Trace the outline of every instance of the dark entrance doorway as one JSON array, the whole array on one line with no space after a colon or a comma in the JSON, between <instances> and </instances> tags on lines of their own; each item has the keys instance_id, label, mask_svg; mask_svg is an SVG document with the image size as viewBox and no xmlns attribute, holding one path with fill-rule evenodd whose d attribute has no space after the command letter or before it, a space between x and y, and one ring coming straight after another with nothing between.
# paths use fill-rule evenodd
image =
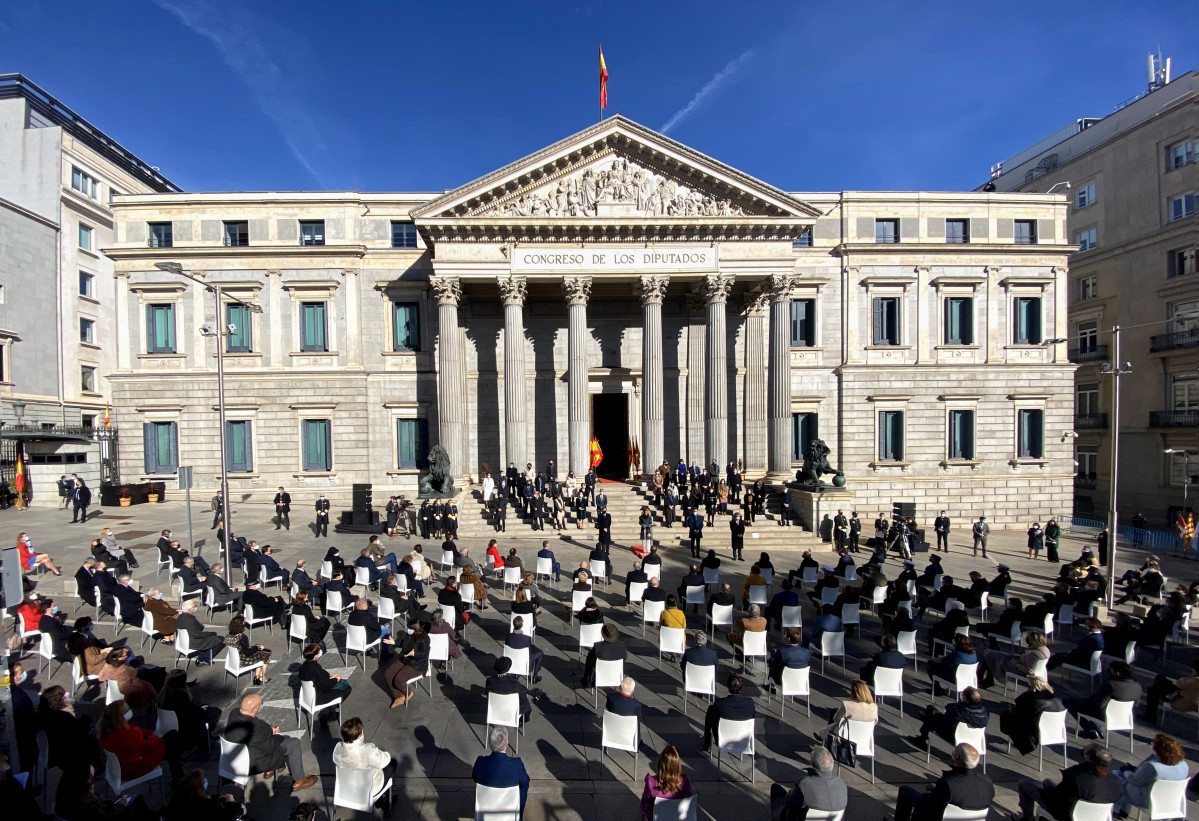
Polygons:
<instances>
[{"instance_id":1,"label":"dark entrance doorway","mask_svg":"<svg viewBox=\"0 0 1199 821\"><path fill-rule=\"evenodd\" d=\"M628 467L628 395L621 393L593 394L592 405L593 435L598 441L603 453L603 460L596 469L597 476L622 480L627 477Z\"/></svg>"}]
</instances>

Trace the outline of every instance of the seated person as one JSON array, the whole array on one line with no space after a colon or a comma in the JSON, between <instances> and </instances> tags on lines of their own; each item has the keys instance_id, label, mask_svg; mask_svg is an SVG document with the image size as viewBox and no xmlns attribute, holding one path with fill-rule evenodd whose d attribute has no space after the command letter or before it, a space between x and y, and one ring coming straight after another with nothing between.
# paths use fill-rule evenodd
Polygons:
<instances>
[{"instance_id":1,"label":"seated person","mask_svg":"<svg viewBox=\"0 0 1199 821\"><path fill-rule=\"evenodd\" d=\"M270 662L271 650L260 644L251 644L246 631L246 619L240 614L235 614L231 619L228 626L228 634L223 641L226 646L237 651L239 666L244 667L251 665L258 665L252 672L255 684L260 686L271 680L265 677L266 665Z\"/></svg>"},{"instance_id":2,"label":"seated person","mask_svg":"<svg viewBox=\"0 0 1199 821\"><path fill-rule=\"evenodd\" d=\"M317 617L309 603L309 597L307 592L299 590L292 602L290 613L292 619L299 617L304 622L306 633L306 639L310 642L322 644L331 626L329 619L323 616Z\"/></svg>"},{"instance_id":3,"label":"seated person","mask_svg":"<svg viewBox=\"0 0 1199 821\"><path fill-rule=\"evenodd\" d=\"M380 623L377 614L367 599L360 599L354 603L354 609L347 619L347 625L364 628L366 643L368 647L378 640L383 648L383 655L389 655L394 645L394 641L391 637L391 627ZM373 655L376 651L372 648L366 651L368 655Z\"/></svg>"},{"instance_id":4,"label":"seated person","mask_svg":"<svg viewBox=\"0 0 1199 821\"><path fill-rule=\"evenodd\" d=\"M928 748L930 734L934 733L950 745L955 745L958 724L974 729L985 729L989 722L989 713L983 702L981 691L973 687L966 687L961 693L958 701L947 705L944 713L939 712L935 706L930 706L925 710L919 733L907 739L921 750Z\"/></svg>"},{"instance_id":5,"label":"seated person","mask_svg":"<svg viewBox=\"0 0 1199 821\"><path fill-rule=\"evenodd\" d=\"M472 773L475 783L490 787L501 788L516 786L520 787L520 808L522 814L526 804L530 779L520 758L507 755L508 741L508 730L503 727L494 727L488 737L490 755L477 757Z\"/></svg>"},{"instance_id":6,"label":"seated person","mask_svg":"<svg viewBox=\"0 0 1199 821\"><path fill-rule=\"evenodd\" d=\"M291 581L289 571L283 568L273 556L273 550L272 546L268 544L261 549L260 556L260 561L262 568L262 577L264 581L269 580L273 580L281 578L283 589L289 589Z\"/></svg>"},{"instance_id":7,"label":"seated person","mask_svg":"<svg viewBox=\"0 0 1199 821\"><path fill-rule=\"evenodd\" d=\"M242 607L242 596L237 587L231 587L223 577L223 566L219 561L211 566L211 571L205 578L204 583L212 594L212 605L215 610L231 604L234 611L240 611Z\"/></svg>"},{"instance_id":8,"label":"seated person","mask_svg":"<svg viewBox=\"0 0 1199 821\"><path fill-rule=\"evenodd\" d=\"M1048 660L1050 656L1045 635L1041 633L1030 632L1024 635L1027 650L1017 655L997 650L988 650L983 653L983 665L980 669L980 686L990 687L1000 680L1006 681L1007 674L1011 673L1027 679L1034 671L1036 663Z\"/></svg>"},{"instance_id":9,"label":"seated person","mask_svg":"<svg viewBox=\"0 0 1199 821\"><path fill-rule=\"evenodd\" d=\"M784 668L793 669L800 669L810 667L810 654L807 649L801 646L802 635L799 629L793 627L787 629L784 635L784 643L780 646L776 647L768 662L768 675L775 685L782 685L782 672Z\"/></svg>"},{"instance_id":10,"label":"seated person","mask_svg":"<svg viewBox=\"0 0 1199 821\"><path fill-rule=\"evenodd\" d=\"M238 708L229 715L222 737L231 743L247 745L250 758L250 772L255 773L272 772L286 765L292 780L291 791L296 792L315 785L318 781L318 775L304 775L301 744L299 738L281 734L257 716L263 703L260 695L250 694L242 698Z\"/></svg>"},{"instance_id":11,"label":"seated person","mask_svg":"<svg viewBox=\"0 0 1199 821\"><path fill-rule=\"evenodd\" d=\"M953 638L957 633L959 628L969 628L970 624L964 602L958 601L951 605L947 613L929 629L927 637L930 649L930 656L935 641L952 642Z\"/></svg>"},{"instance_id":12,"label":"seated person","mask_svg":"<svg viewBox=\"0 0 1199 821\"><path fill-rule=\"evenodd\" d=\"M1122 660L1112 662L1108 669L1108 676L1097 693L1089 697L1068 696L1062 700L1066 708L1079 722L1079 736L1090 739L1100 739L1098 725L1090 719L1098 719L1100 724L1105 723L1107 705L1112 701L1131 702L1134 707L1140 700L1142 693L1142 686L1134 680L1131 666Z\"/></svg>"},{"instance_id":13,"label":"seated person","mask_svg":"<svg viewBox=\"0 0 1199 821\"><path fill-rule=\"evenodd\" d=\"M724 719L732 721L752 720L756 714L754 700L741 694L744 679L738 674L734 673L729 675L726 682L728 694L715 700L708 709L705 718L703 741L703 750L709 752L713 739L719 746L720 740L718 736L719 720Z\"/></svg>"},{"instance_id":14,"label":"seated person","mask_svg":"<svg viewBox=\"0 0 1199 821\"><path fill-rule=\"evenodd\" d=\"M781 628L783 608L798 606L800 602L798 594L794 590L790 578L785 578L780 585L780 591L773 596L768 606L767 611L768 618L772 626Z\"/></svg>"},{"instance_id":15,"label":"seated person","mask_svg":"<svg viewBox=\"0 0 1199 821\"><path fill-rule=\"evenodd\" d=\"M666 605L661 614L659 620L659 626L677 629L686 629L686 615L683 610L679 608L677 599L672 593L666 596Z\"/></svg>"},{"instance_id":16,"label":"seated person","mask_svg":"<svg viewBox=\"0 0 1199 821\"><path fill-rule=\"evenodd\" d=\"M1011 709L1000 714L1000 730L1023 755L1027 755L1039 746L1039 722L1042 713L1059 713L1064 711L1064 707L1060 699L1056 697L1053 687L1045 680L1031 675L1028 679L1028 686L1025 692L1017 696Z\"/></svg>"},{"instance_id":17,"label":"seated person","mask_svg":"<svg viewBox=\"0 0 1199 821\"><path fill-rule=\"evenodd\" d=\"M281 596L269 597L259 589L260 582L254 581L249 581L242 596L242 605L244 609L252 608L255 620L270 617L273 622L282 624L282 617L287 607Z\"/></svg>"},{"instance_id":18,"label":"seated person","mask_svg":"<svg viewBox=\"0 0 1199 821\"><path fill-rule=\"evenodd\" d=\"M827 749L817 746L810 753L810 767L804 769L789 791L780 784L773 784L771 788L772 821L804 821L809 810L825 813L843 812L847 808L848 799L847 788L844 781L836 774L836 764L831 754Z\"/></svg>"},{"instance_id":19,"label":"seated person","mask_svg":"<svg viewBox=\"0 0 1199 821\"><path fill-rule=\"evenodd\" d=\"M309 643L303 650L304 662L300 665L298 674L301 682L310 682L315 690L315 703L319 705L335 701L345 702L351 692L351 688L341 675L330 675L318 661L324 654L319 644Z\"/></svg>"},{"instance_id":20,"label":"seated person","mask_svg":"<svg viewBox=\"0 0 1199 821\"><path fill-rule=\"evenodd\" d=\"M342 609L348 608L358 600L358 596L352 593L343 581L342 571L334 567L332 578L324 584L324 602L328 605L328 593L339 593Z\"/></svg>"},{"instance_id":21,"label":"seated person","mask_svg":"<svg viewBox=\"0 0 1199 821\"><path fill-rule=\"evenodd\" d=\"M365 770L371 772L371 795L377 794L382 791L389 781L395 779L396 763L391 754L364 740L363 736L364 724L360 718L355 716L343 722L340 729L341 740L334 748L332 756L335 767L346 769Z\"/></svg>"},{"instance_id":22,"label":"seated person","mask_svg":"<svg viewBox=\"0 0 1199 821\"><path fill-rule=\"evenodd\" d=\"M693 646L685 650L680 661L681 670L684 674L688 664L699 667L704 666L716 667L718 663L718 654L716 650L707 646L708 636L704 630L698 630L693 633Z\"/></svg>"},{"instance_id":23,"label":"seated person","mask_svg":"<svg viewBox=\"0 0 1199 821\"><path fill-rule=\"evenodd\" d=\"M940 660L929 662L929 671L930 679L938 678L952 683L955 679L957 667L963 665L978 664L978 658L972 641L968 636L959 634L955 636L952 648ZM940 689L940 685L934 683L934 694Z\"/></svg>"},{"instance_id":24,"label":"seated person","mask_svg":"<svg viewBox=\"0 0 1199 821\"><path fill-rule=\"evenodd\" d=\"M877 640L880 649L860 671L859 678L873 687L876 670L880 668L893 669L905 669L907 657L898 651L896 638L888 633L881 633Z\"/></svg>"},{"instance_id":25,"label":"seated person","mask_svg":"<svg viewBox=\"0 0 1199 821\"><path fill-rule=\"evenodd\" d=\"M750 632L756 632L765 633L767 626L767 620L761 616L761 608L755 604L748 607L747 616L738 620L733 631L728 632L728 640L732 646L742 646L744 634Z\"/></svg>"},{"instance_id":26,"label":"seated person","mask_svg":"<svg viewBox=\"0 0 1199 821\"><path fill-rule=\"evenodd\" d=\"M519 677L511 675L512 659L501 655L494 663L494 675L487 678L485 684L485 693L490 694L519 694L519 709L522 719L526 722L530 719L532 712L531 704L528 691L520 681Z\"/></svg>"},{"instance_id":27,"label":"seated person","mask_svg":"<svg viewBox=\"0 0 1199 821\"><path fill-rule=\"evenodd\" d=\"M1056 785L1047 779L1042 782L1027 780L1019 782L1017 791L1019 807L1024 821L1033 821L1038 803L1057 821L1071 821L1076 802L1083 801L1098 804L1113 804L1121 800L1123 793L1123 783L1112 771L1111 753L1100 744L1092 743L1084 747L1081 763L1062 770L1062 780Z\"/></svg>"},{"instance_id":28,"label":"seated person","mask_svg":"<svg viewBox=\"0 0 1199 821\"><path fill-rule=\"evenodd\" d=\"M825 605L821 614L815 621L812 633L804 636L802 644L805 648L813 646L821 647L823 633L831 633L844 632L842 620L835 613L833 605Z\"/></svg>"},{"instance_id":29,"label":"seated person","mask_svg":"<svg viewBox=\"0 0 1199 821\"><path fill-rule=\"evenodd\" d=\"M532 683L536 684L541 681L540 671L544 658L544 651L534 645L531 637L521 632L525 626L524 616L516 616L512 621L512 629L506 637L505 646L514 649L529 649L529 671ZM436 611L433 618L437 617Z\"/></svg>"},{"instance_id":30,"label":"seated person","mask_svg":"<svg viewBox=\"0 0 1199 821\"><path fill-rule=\"evenodd\" d=\"M590 647L585 660L581 686L586 687L591 687L595 680L595 670L597 661L602 660L609 661L626 660L628 655L627 647L625 643L619 639L619 629L615 623L605 623L601 631L602 641L598 642Z\"/></svg>"},{"instance_id":31,"label":"seated person","mask_svg":"<svg viewBox=\"0 0 1199 821\"><path fill-rule=\"evenodd\" d=\"M1011 597L999 619L995 622L981 622L973 625L971 629L987 639L992 650L999 647L995 637L1011 638L1013 627L1018 624L1022 624L1024 616L1022 599Z\"/></svg>"},{"instance_id":32,"label":"seated person","mask_svg":"<svg viewBox=\"0 0 1199 821\"><path fill-rule=\"evenodd\" d=\"M1123 783L1123 797L1117 805L1117 817L1123 818L1129 815L1134 807L1148 811L1150 807L1150 793L1156 781L1185 781L1188 777L1188 767L1182 746L1176 739L1164 734L1157 734L1152 741L1152 753L1137 766L1126 764L1115 773Z\"/></svg>"},{"instance_id":33,"label":"seated person","mask_svg":"<svg viewBox=\"0 0 1199 821\"><path fill-rule=\"evenodd\" d=\"M1048 661L1048 669L1053 670L1064 664L1069 664L1086 670L1090 669L1092 656L1096 652L1102 653L1104 646L1102 624L1097 618L1086 618L1084 623L1088 632L1070 652L1053 654Z\"/></svg>"},{"instance_id":34,"label":"seated person","mask_svg":"<svg viewBox=\"0 0 1199 821\"><path fill-rule=\"evenodd\" d=\"M968 811L987 810L994 798L994 784L988 776L978 770L980 755L974 747L968 744L959 744L954 749L952 769L944 772L931 789L920 792L913 787L905 785L900 789L894 814L885 816L886 821L910 821L914 818L919 821L941 819L947 807L951 804Z\"/></svg>"}]
</instances>

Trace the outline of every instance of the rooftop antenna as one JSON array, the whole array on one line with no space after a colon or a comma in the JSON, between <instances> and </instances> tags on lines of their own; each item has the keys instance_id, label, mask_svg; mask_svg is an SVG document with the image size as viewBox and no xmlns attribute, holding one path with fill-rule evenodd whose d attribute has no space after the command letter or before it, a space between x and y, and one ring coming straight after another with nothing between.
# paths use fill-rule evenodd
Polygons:
<instances>
[{"instance_id":1,"label":"rooftop antenna","mask_svg":"<svg viewBox=\"0 0 1199 821\"><path fill-rule=\"evenodd\" d=\"M1158 52L1148 54L1147 66L1148 70L1148 91L1152 92L1168 84L1171 80L1171 58L1163 58L1159 45Z\"/></svg>"}]
</instances>

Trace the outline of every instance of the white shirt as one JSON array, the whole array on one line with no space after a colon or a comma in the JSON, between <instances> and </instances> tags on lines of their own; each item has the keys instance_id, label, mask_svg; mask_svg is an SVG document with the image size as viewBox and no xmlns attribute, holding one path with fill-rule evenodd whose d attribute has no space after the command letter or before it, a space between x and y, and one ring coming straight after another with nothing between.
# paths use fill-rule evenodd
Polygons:
<instances>
[{"instance_id":1,"label":"white shirt","mask_svg":"<svg viewBox=\"0 0 1199 821\"><path fill-rule=\"evenodd\" d=\"M391 755L372 744L365 742L361 737L352 743L339 742L335 747L333 753L333 762L337 766L349 769L367 769L372 770L372 792L376 793L382 790L385 782L382 768L388 765L391 760Z\"/></svg>"}]
</instances>

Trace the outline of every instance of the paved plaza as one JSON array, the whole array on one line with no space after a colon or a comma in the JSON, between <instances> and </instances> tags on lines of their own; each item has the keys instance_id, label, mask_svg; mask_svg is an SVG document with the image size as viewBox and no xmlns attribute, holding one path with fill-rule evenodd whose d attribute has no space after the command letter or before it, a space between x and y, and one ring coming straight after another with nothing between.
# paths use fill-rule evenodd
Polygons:
<instances>
[{"instance_id":1,"label":"paved plaza","mask_svg":"<svg viewBox=\"0 0 1199 821\"><path fill-rule=\"evenodd\" d=\"M640 759L621 752L600 758L600 717L590 689L581 689L577 630L564 623L570 583L542 583L546 612L539 620L536 643L546 652L540 698L518 748L533 781L525 821L635 819L645 774L664 744L675 744L698 793L701 818L767 818L771 782L790 784L856 671L875 650L879 620L863 611L861 634L848 638L846 664L813 665L810 719L802 703L788 704L782 719L778 699L764 694L762 666L751 667L746 692L757 700L757 757L751 782L749 761L725 760L720 767L701 752L703 706L692 697L685 716L678 663L659 663L656 628L642 633L638 612L625 607L623 578L634 559L626 544L613 547L614 581L610 587L596 586L598 601L631 649L625 672L638 681L637 695L644 705ZM473 816L472 762L484 750L485 680L501 650L508 623L508 598L491 578L489 607L471 618L464 657L434 681L431 698L423 690L406 706L392 711L377 659L367 658L365 670L331 650L322 661L332 672L350 676L353 692L343 715L363 718L369 739L398 759L394 818L465 819ZM185 504L171 503L100 509L88 524L71 524L66 510L0 511L4 544L13 545L18 531L29 531L36 550L49 552L65 573L61 579L38 576L38 592L54 597L68 613L83 612L65 592L91 541L105 525L113 528L120 544L135 549L141 565L134 575L143 592L167 581L154 575L158 530L169 526L185 546L188 541ZM933 617L921 624L919 671L907 668L903 716L892 699L880 709L874 785L868 766L841 773L851 791L848 816L856 821L881 819L893 806L900 785L927 785L949 765L947 754L934 752L931 763L904 739L918 730L917 715L930 701L924 633ZM252 637L275 650L269 683L261 689L265 720L302 737L308 773L321 772L323 789L331 796L333 785L332 748L337 739L336 712L317 722L313 734L296 730L296 650L286 655L285 630L257 628ZM988 560L970 556L967 523L958 521L944 565L956 579L977 568L990 579L999 560L1012 565L1012 593L1027 600L1048 589L1061 566L1027 561L1023 532L992 532ZM348 564L366 542L366 536L338 534L318 539L297 511L289 531L274 531L270 505L235 505L235 533L272 545L279 563L290 569L300 557L317 566L329 544L339 545ZM997 785L997 807L1014 811L1016 782L1037 776L1037 755L1008 754L996 715L1005 701L1000 687L984 692L992 714L985 770ZM277 797L270 783L257 778L249 792L250 814L259 821L283 819L298 800L325 803L318 787L292 795L281 780ZM222 681L223 663L194 669L197 699L229 711L250 680ZM771 550L776 572L798 566L801 550L811 548L821 563L832 563L832 547L795 528L792 548ZM1164 662L1142 652L1136 674L1145 687L1158 670L1177 677L1197 651L1173 644ZM195 551L212 562L218 550L206 504L194 504ZM565 571L584 559L591 545L551 530L546 534ZM1169 716L1165 729L1183 742L1194 773L1199 757L1194 720ZM662 582L672 592L690 559L684 547L666 547ZM1141 762L1154 730L1138 725L1135 752L1130 754L1126 735L1112 740L1118 761ZM540 546L541 534L512 533L501 540L501 548L516 547L528 564ZM1163 569L1172 583L1199 577L1199 564L1166 556ZM721 577L738 589L752 562L733 562L728 549L721 549ZM723 636L718 633L718 696L727 673L740 668ZM1060 749L1046 752L1044 776L1056 778L1062 758ZM1061 550L1064 561L1076 558L1084 540L1067 536ZM1051 676L1060 692L1085 690L1086 682ZM204 767L214 788L217 761L201 756L184 763ZM160 645L148 659L154 664L172 664L172 649ZM1145 554L1129 551L1120 558L1118 572L1141 563ZM394 538L386 543L401 556L415 541ZM68 667L56 665L52 681L70 686ZM467 539L472 557L482 558L485 540ZM96 716L101 705L80 700L79 713ZM137 647L142 634L126 627L120 636ZM209 627L224 636L227 619L219 615ZM1081 748L1071 733L1070 761L1078 762ZM1055 651L1073 646L1069 636L1053 640ZM342 649L345 633L334 628L329 637ZM892 558L884 569L892 579L899 570ZM111 619L96 631L111 640ZM47 685L44 676L31 675L34 689ZM425 557L439 555L439 547L426 544ZM154 786L148 797L156 804L162 793ZM812 621L812 607L804 606L805 626ZM689 626L702 626L702 616L693 615ZM746 559L758 556L750 543ZM435 608L435 592L424 599Z\"/></svg>"}]
</instances>

